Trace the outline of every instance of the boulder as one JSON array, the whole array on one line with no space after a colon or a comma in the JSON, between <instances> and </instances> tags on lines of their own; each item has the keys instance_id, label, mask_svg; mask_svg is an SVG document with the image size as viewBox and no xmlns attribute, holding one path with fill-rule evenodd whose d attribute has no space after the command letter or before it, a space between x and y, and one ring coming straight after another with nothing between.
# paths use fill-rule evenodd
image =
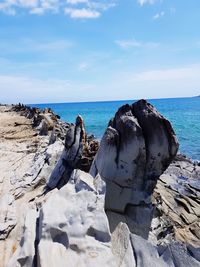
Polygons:
<instances>
[{"instance_id":1,"label":"boulder","mask_svg":"<svg viewBox=\"0 0 200 267\"><path fill-rule=\"evenodd\" d=\"M82 117L78 115L75 125L72 124L67 131L65 139L65 145L61 156L53 172L48 181L47 186L47 190L52 189L56 187L60 188L67 183L71 175L73 170L77 168L84 171L88 171L90 167L96 153L99 147L99 143L92 137L86 135L84 124Z\"/></svg>"},{"instance_id":2,"label":"boulder","mask_svg":"<svg viewBox=\"0 0 200 267\"><path fill-rule=\"evenodd\" d=\"M172 127L169 121L162 116L151 104L144 100L141 100L131 105L124 105L117 111L114 118L110 120L108 127L101 141L99 150L96 155L90 170L90 174L94 177L99 173L102 178L106 183L106 192L105 210L119 213L124 215L131 231L144 237L147 239L152 217L152 210L151 197L157 181L159 177L166 169L175 156L179 145Z\"/></svg>"},{"instance_id":3,"label":"boulder","mask_svg":"<svg viewBox=\"0 0 200 267\"><path fill-rule=\"evenodd\" d=\"M65 145L61 156L47 183L47 189L52 189L56 187L60 188L65 184L67 183L72 173L72 172L76 167L77 163L81 157L82 153L82 151L85 141L85 135L86 137L83 120L81 116L78 116L75 125L71 125L68 130L66 136L65 141Z\"/></svg>"}]
</instances>

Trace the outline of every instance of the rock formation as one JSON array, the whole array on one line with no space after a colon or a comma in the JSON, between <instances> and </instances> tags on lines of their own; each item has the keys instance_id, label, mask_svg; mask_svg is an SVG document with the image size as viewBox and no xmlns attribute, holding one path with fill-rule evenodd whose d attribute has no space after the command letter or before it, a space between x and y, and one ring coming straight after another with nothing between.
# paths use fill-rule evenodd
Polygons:
<instances>
[{"instance_id":1,"label":"rock formation","mask_svg":"<svg viewBox=\"0 0 200 267\"><path fill-rule=\"evenodd\" d=\"M119 109L114 118L110 122L100 145L93 138L86 135L82 118L78 116L75 125L62 123L59 118L49 109L43 110L30 108L22 105L10 107L0 107L0 146L1 150L0 203L0 266L17 267L69 267L103 266L124 267L182 267L187 266L196 267L200 266L199 235L199 206L200 200L198 179L200 175L199 163L192 162L179 156L174 159L178 148L178 144L173 130L169 122L157 112L153 106L143 100L130 106L126 105ZM91 174L84 172L90 170Z\"/></svg>"},{"instance_id":2,"label":"rock formation","mask_svg":"<svg viewBox=\"0 0 200 267\"><path fill-rule=\"evenodd\" d=\"M117 266L113 263L114 258L111 252L110 245L110 233L107 218L104 212L104 195L95 188L94 180L90 175L79 170L75 170L72 174L67 184L63 186L60 190L54 189L50 194L47 201L43 204L38 215L37 219L33 219L34 228L29 227L29 233L27 233L27 227L25 227L23 238L23 243L21 243L18 250L10 261L8 266L40 266L44 267L55 266L94 266L95 262L99 266L105 265L108 266ZM35 248L33 252L33 244L35 244ZM36 213L32 212L34 218ZM26 221L31 220L26 217ZM27 213L27 217L31 215Z\"/></svg>"},{"instance_id":3,"label":"rock formation","mask_svg":"<svg viewBox=\"0 0 200 267\"><path fill-rule=\"evenodd\" d=\"M35 118L44 114L42 110L34 109L20 105L21 106L0 106L0 149L1 153L0 158L0 240L0 266L5 266L10 257L17 248L22 235L24 221L27 211L34 206L35 208L34 200L43 194L46 183L60 156L63 148L63 141L60 137L61 133L64 136L68 127L67 123L60 122L52 112L46 114L53 125L55 130L54 142L51 141L53 130L49 129L47 135L40 135L40 129L34 125ZM25 222L25 227L28 222L35 228L33 221L29 220ZM39 124L43 121L42 119Z\"/></svg>"},{"instance_id":4,"label":"rock formation","mask_svg":"<svg viewBox=\"0 0 200 267\"><path fill-rule=\"evenodd\" d=\"M105 194L103 189L105 185L99 177L93 178L92 176L79 170L75 170L72 174L67 184L63 186L60 190L54 189L43 203L39 212L30 209L26 216L23 237L18 248L9 262L8 267L17 266L21 267L36 266L46 267L67 266L98 266L143 267L152 267L150 266L167 267L188 266L199 267L200 265L196 259L190 255L186 246L177 242L172 242L168 245L156 247L141 237L135 235L130 232L126 224L119 223L112 235L110 234L108 221L104 209L104 200Z\"/></svg>"},{"instance_id":5,"label":"rock formation","mask_svg":"<svg viewBox=\"0 0 200 267\"><path fill-rule=\"evenodd\" d=\"M153 200L155 207L154 217L152 221L150 236L151 241L157 244L165 244L171 242L174 240L178 240L189 245L190 250L194 250L195 246L200 248L200 167L198 162L194 162L180 155L178 155L166 171L159 178L154 192L154 196Z\"/></svg>"},{"instance_id":6,"label":"rock formation","mask_svg":"<svg viewBox=\"0 0 200 267\"><path fill-rule=\"evenodd\" d=\"M144 100L141 100L131 105L124 105L116 113L114 118L110 121L107 129L101 141L100 147L92 164L90 172L94 177L99 173L102 178L106 183L106 194L105 207L110 223L111 230L113 231L119 222L122 221L127 223L131 232L135 233L147 238L150 228L152 216L152 209L151 198L154 188L159 177L166 169L176 154L178 149L178 143L174 132L169 121L159 114L153 106Z\"/></svg>"},{"instance_id":7,"label":"rock formation","mask_svg":"<svg viewBox=\"0 0 200 267\"><path fill-rule=\"evenodd\" d=\"M29 210L36 210L40 208L41 203L49 189L49 181L52 181L53 171L60 158L63 153L63 146L64 150L70 141L66 141L64 146L65 139L69 134L74 125L62 122L50 109L42 110L25 106L20 104L16 106L0 106L0 148L1 152L0 159L0 169L1 167L0 179L0 266L5 266L7 261L19 245L23 230L24 219ZM98 143L93 137L87 136L86 141L81 149L82 153L77 161L77 167L84 170L89 168L98 148ZM34 220L26 219L25 224L29 222L29 229L30 224L34 224ZM32 218L34 211L29 213ZM60 181L59 187L65 181ZM68 180L72 170L70 168ZM75 151L75 146L71 151ZM38 198L42 201L37 202ZM44 123L46 131L43 127Z\"/></svg>"},{"instance_id":8,"label":"rock formation","mask_svg":"<svg viewBox=\"0 0 200 267\"><path fill-rule=\"evenodd\" d=\"M98 149L98 142L95 142L92 138L88 138L86 134L82 117L78 115L75 125L71 125L68 130L66 134L65 143L64 147L63 152L58 162L47 183L47 189L52 189L56 187L60 188L67 183L74 169L78 168L82 170L88 170L90 166L95 154ZM89 154L89 157L86 156Z\"/></svg>"}]
</instances>

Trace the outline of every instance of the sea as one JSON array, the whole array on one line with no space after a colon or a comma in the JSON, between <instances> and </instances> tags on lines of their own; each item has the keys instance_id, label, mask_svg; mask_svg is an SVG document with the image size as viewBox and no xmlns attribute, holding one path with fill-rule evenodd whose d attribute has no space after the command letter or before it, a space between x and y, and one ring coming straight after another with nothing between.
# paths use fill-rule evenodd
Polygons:
<instances>
[{"instance_id":1,"label":"sea","mask_svg":"<svg viewBox=\"0 0 200 267\"><path fill-rule=\"evenodd\" d=\"M153 99L147 100L152 104L153 104L160 113L170 120L178 138L180 145L180 152L188 157L192 158L194 160L200 160L200 97L192 97L190 98L177 98L157 99ZM88 134L94 134L96 138L101 139L109 121L112 118L119 107L127 103L130 104L137 100L123 100L121 101L90 102L70 103L60 103L38 104L30 105L36 107L43 108L47 107L52 109L56 114L60 115L61 119L67 122L74 123L77 115L81 115L84 119L86 130Z\"/></svg>"}]
</instances>

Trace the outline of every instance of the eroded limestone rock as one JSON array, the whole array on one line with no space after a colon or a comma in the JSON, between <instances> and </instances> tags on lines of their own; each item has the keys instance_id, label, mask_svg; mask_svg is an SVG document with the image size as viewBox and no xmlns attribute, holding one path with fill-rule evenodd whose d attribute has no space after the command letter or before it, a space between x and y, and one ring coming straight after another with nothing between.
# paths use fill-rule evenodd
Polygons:
<instances>
[{"instance_id":1,"label":"eroded limestone rock","mask_svg":"<svg viewBox=\"0 0 200 267\"><path fill-rule=\"evenodd\" d=\"M53 173L53 180L48 178L61 152L62 143L57 140L59 134L54 126L53 130L48 129L48 135L39 136L43 141L30 158L30 168L23 172L22 176L9 178L15 191L9 190L16 198L18 216L23 222L22 210L27 209L20 244L6 243L3 251L9 259L11 246L14 254L9 263L9 267L13 266L20 267L24 266L43 267L73 267L77 266L84 267L103 266L116 267L141 267L168 266L173 267L186 265L191 266L199 266L199 251L197 247L189 245L185 246L178 242L173 243L171 239L167 239L171 244L164 243L162 247L157 247L141 237L147 238L152 215L151 196L158 177L161 176L155 191L158 208L161 203L161 219L165 220L166 215L175 220L175 226L184 220L188 221L188 227L197 239L199 234L197 225L199 213L199 187L192 175L198 173L198 165L192 166L187 163L182 163L178 168L191 174L190 179L181 179L181 187L178 183L179 175L175 178L168 173L160 176L169 164L176 153L178 146L174 133L169 123L150 105L144 101L140 101L130 106L122 107L116 114L102 140L100 149L95 159L91 169L92 176L82 171L73 169L77 167L83 169L88 167L99 145L86 136L82 120L79 116L76 125L68 129L66 139L64 151ZM28 112L27 116L33 117L36 112L21 106L22 112ZM185 229L178 228L174 237L186 235ZM43 194L44 183L52 181L52 187ZM169 210L166 206L172 203L177 205L174 210L167 214ZM15 185L24 185L22 192L17 193ZM106 206L110 227L104 211L104 203L106 193ZM7 205L12 207L14 198L4 201ZM11 232L11 239L19 236L17 229L15 233ZM160 218L156 217L155 226L160 224ZM0 181L4 185L6 173ZM15 227L20 228L23 224L18 222ZM51 111L46 109L43 113L48 115ZM22 165L27 158L19 160ZM139 234L140 236L131 233L132 232ZM169 192L167 186L171 187ZM181 214L176 214L177 210ZM173 189L176 193L172 194Z\"/></svg>"},{"instance_id":2,"label":"eroded limestone rock","mask_svg":"<svg viewBox=\"0 0 200 267\"><path fill-rule=\"evenodd\" d=\"M160 176L153 194L153 200L155 207L154 217L152 221L150 236L151 241L157 244L165 244L170 242L174 239L192 245L197 248L200 247L200 186L199 188L200 180L200 168L197 163L178 155L166 171Z\"/></svg>"},{"instance_id":3,"label":"eroded limestone rock","mask_svg":"<svg viewBox=\"0 0 200 267\"><path fill-rule=\"evenodd\" d=\"M76 167L77 163L81 157L82 153L82 150L85 142L86 136L83 121L80 115L79 117L78 115L75 125L71 125L67 132L65 140L65 145L61 156L54 170L51 175L47 184L48 188L52 189L56 187L60 188L65 184L67 183L72 173L72 172Z\"/></svg>"},{"instance_id":4,"label":"eroded limestone rock","mask_svg":"<svg viewBox=\"0 0 200 267\"><path fill-rule=\"evenodd\" d=\"M65 144L62 154L47 184L47 188L52 189L56 187L60 188L67 183L74 169L78 168L82 170L89 170L89 168L98 148L98 142L94 140L94 138L87 137L84 126L83 120L81 116L78 116L75 125L72 124L66 133Z\"/></svg>"},{"instance_id":5,"label":"eroded limestone rock","mask_svg":"<svg viewBox=\"0 0 200 267\"><path fill-rule=\"evenodd\" d=\"M19 242L23 233L24 219L28 210L32 208L36 199L42 195L47 181L53 170L62 152L63 146L62 142L61 134L65 135L67 124L60 122L58 118L52 112L45 113L53 122L55 129L62 129L58 135L56 131L54 141L51 137L53 130L48 129L48 135L40 135L39 130L34 123L34 117L44 114L43 110L28 107L21 105L17 106L0 106L0 149L1 153L0 158L0 239L0 266L6 266L10 258L13 254L20 246Z\"/></svg>"},{"instance_id":6,"label":"eroded limestone rock","mask_svg":"<svg viewBox=\"0 0 200 267\"><path fill-rule=\"evenodd\" d=\"M114 212L122 214L131 231L147 238L150 227L152 216L152 212L151 197L158 178L163 173L177 153L178 147L178 143L175 134L169 121L159 114L153 106L144 100L141 100L131 105L124 105L116 113L114 118L110 121L107 129L101 141L100 147L89 172L95 177L98 172L106 183L106 196L105 209L109 212ZM115 228L111 225L112 230Z\"/></svg>"},{"instance_id":7,"label":"eroded limestone rock","mask_svg":"<svg viewBox=\"0 0 200 267\"><path fill-rule=\"evenodd\" d=\"M34 266L34 261L36 252L35 248L36 232L37 227L36 226L36 221L38 216L38 212L34 209L30 209L27 213L24 224L24 228L23 237L20 242L19 246L14 255L11 259L8 264L8 267L18 267L22 266L27 267Z\"/></svg>"},{"instance_id":8,"label":"eroded limestone rock","mask_svg":"<svg viewBox=\"0 0 200 267\"><path fill-rule=\"evenodd\" d=\"M16 207L14 201L14 197L10 194L5 194L1 196L0 197L0 240L2 240L6 239L9 234L15 226L17 222L16 213Z\"/></svg>"},{"instance_id":9,"label":"eroded limestone rock","mask_svg":"<svg viewBox=\"0 0 200 267\"><path fill-rule=\"evenodd\" d=\"M59 190L55 189L49 193L50 195L42 205L37 222L33 219L28 232L26 230L27 218L25 224L25 229L20 246L9 263L13 266L35 266L45 267L50 266L54 267L58 266L62 267L69 266L71 267L76 266L116 266L116 261L111 250L111 237L107 217L104 211L104 194L101 189L101 185L97 186L99 179L94 180L92 176L79 170L74 170L68 183ZM31 238L35 232L35 240ZM34 243L34 256L32 255ZM26 265L25 262L29 263L31 265Z\"/></svg>"}]
</instances>

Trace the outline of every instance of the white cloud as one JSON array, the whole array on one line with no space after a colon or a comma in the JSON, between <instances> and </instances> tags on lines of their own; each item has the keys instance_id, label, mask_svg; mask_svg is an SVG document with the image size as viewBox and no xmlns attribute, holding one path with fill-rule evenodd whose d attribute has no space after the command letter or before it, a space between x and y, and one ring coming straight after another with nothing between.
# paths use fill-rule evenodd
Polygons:
<instances>
[{"instance_id":1,"label":"white cloud","mask_svg":"<svg viewBox=\"0 0 200 267\"><path fill-rule=\"evenodd\" d=\"M106 10L112 7L116 6L116 4L114 0L106 0L108 1L104 0L100 1L84 0L67 0L67 3L73 5L85 4L87 7L93 9Z\"/></svg>"},{"instance_id":2,"label":"white cloud","mask_svg":"<svg viewBox=\"0 0 200 267\"><path fill-rule=\"evenodd\" d=\"M75 5L82 3L80 4L84 3L88 3L88 0L67 0L67 3Z\"/></svg>"},{"instance_id":3,"label":"white cloud","mask_svg":"<svg viewBox=\"0 0 200 267\"><path fill-rule=\"evenodd\" d=\"M142 6L146 4L153 4L158 0L137 0L140 5Z\"/></svg>"},{"instance_id":4,"label":"white cloud","mask_svg":"<svg viewBox=\"0 0 200 267\"><path fill-rule=\"evenodd\" d=\"M116 6L116 3L112 2L111 3L105 2L107 3L99 2L95 2L91 1L87 3L88 7L91 8L105 11L106 10L108 9Z\"/></svg>"},{"instance_id":5,"label":"white cloud","mask_svg":"<svg viewBox=\"0 0 200 267\"><path fill-rule=\"evenodd\" d=\"M116 40L115 43L120 47L123 49L136 48L155 48L159 46L159 43L151 42L141 42L134 39L131 39L127 40Z\"/></svg>"},{"instance_id":6,"label":"white cloud","mask_svg":"<svg viewBox=\"0 0 200 267\"><path fill-rule=\"evenodd\" d=\"M30 14L43 15L45 13L45 9L41 7L36 7L30 10Z\"/></svg>"},{"instance_id":7,"label":"white cloud","mask_svg":"<svg viewBox=\"0 0 200 267\"><path fill-rule=\"evenodd\" d=\"M1 99L1 103L16 103L20 102L27 103L44 103L57 102L66 101L64 102L73 101L79 101L80 95L84 95L85 93L93 90L93 85L84 84L80 84L76 82L72 82L68 80L63 80L49 79L45 80L33 78L32 77L24 76L0 75L0 85Z\"/></svg>"},{"instance_id":8,"label":"white cloud","mask_svg":"<svg viewBox=\"0 0 200 267\"><path fill-rule=\"evenodd\" d=\"M78 67L79 70L81 71L85 71L89 68L89 64L86 62L81 62Z\"/></svg>"},{"instance_id":9,"label":"white cloud","mask_svg":"<svg viewBox=\"0 0 200 267\"><path fill-rule=\"evenodd\" d=\"M200 65L192 65L188 66L174 68L162 69L155 69L138 72L124 72L118 73L112 77L112 82L109 83L110 88L114 88L115 92L119 92L119 99L130 99L147 98L151 99L156 98L181 97L186 96L194 96L200 94L200 90L199 86L200 82Z\"/></svg>"},{"instance_id":10,"label":"white cloud","mask_svg":"<svg viewBox=\"0 0 200 267\"><path fill-rule=\"evenodd\" d=\"M156 69L137 72L122 72L112 75L95 85L93 83L89 84L79 81L81 82L57 79L45 79L33 78L28 76L6 75L0 75L0 83L1 103L15 103L19 102L28 103L38 103L63 102L86 101L132 99L143 98L152 98L169 97L186 96L199 95L200 74L200 65L192 65L188 66L166 69ZM113 91L115 89L115 93L113 96Z\"/></svg>"},{"instance_id":11,"label":"white cloud","mask_svg":"<svg viewBox=\"0 0 200 267\"><path fill-rule=\"evenodd\" d=\"M115 6L116 5L115 2L111 1L104 1L106 0L101 1L81 0L67 0L67 3L72 5L69 7L65 8L64 12L74 19L92 19L97 18L101 16L102 11L104 11ZM72 6L75 6L80 5L81 3L83 7L80 6L75 8Z\"/></svg>"},{"instance_id":12,"label":"white cloud","mask_svg":"<svg viewBox=\"0 0 200 267\"><path fill-rule=\"evenodd\" d=\"M200 70L200 66L198 65L192 65L194 66L189 66L180 68L176 68L159 70L154 70L146 71L136 74L134 74L132 80L134 81L141 82L160 81L172 81L177 80L194 79L198 78L198 80L200 80L199 76Z\"/></svg>"},{"instance_id":13,"label":"white cloud","mask_svg":"<svg viewBox=\"0 0 200 267\"><path fill-rule=\"evenodd\" d=\"M65 14L68 14L71 18L76 19L92 19L97 18L101 16L101 13L98 11L97 11L90 9L82 8L78 9L74 8L66 8L65 10Z\"/></svg>"},{"instance_id":14,"label":"white cloud","mask_svg":"<svg viewBox=\"0 0 200 267\"><path fill-rule=\"evenodd\" d=\"M161 18L166 14L164 13L166 12L162 11L161 12L154 15L152 19L155 20L157 20Z\"/></svg>"},{"instance_id":15,"label":"white cloud","mask_svg":"<svg viewBox=\"0 0 200 267\"><path fill-rule=\"evenodd\" d=\"M47 11L55 12L58 11L60 4L60 0L4 0L4 2L0 4L0 11L1 11L8 15L12 15L17 13L18 11L19 13L19 8L27 11L32 14L43 14ZM10 12L11 10L12 12L12 13Z\"/></svg>"},{"instance_id":16,"label":"white cloud","mask_svg":"<svg viewBox=\"0 0 200 267\"><path fill-rule=\"evenodd\" d=\"M66 1L60 0L4 0L0 4L0 11L8 15L15 15L23 10L31 14L39 15L43 15L47 12L56 13L60 12L68 15L72 18L79 18L83 19L92 18L97 18L101 16L102 12L110 8L115 6L115 0L64 0Z\"/></svg>"},{"instance_id":17,"label":"white cloud","mask_svg":"<svg viewBox=\"0 0 200 267\"><path fill-rule=\"evenodd\" d=\"M9 2L19 6L30 8L28 7L35 7L37 6L39 1L37 0L12 0L14 1L9 1Z\"/></svg>"},{"instance_id":18,"label":"white cloud","mask_svg":"<svg viewBox=\"0 0 200 267\"><path fill-rule=\"evenodd\" d=\"M126 49L132 47L141 47L142 45L141 43L133 39L131 40L116 40L115 43L122 48Z\"/></svg>"},{"instance_id":19,"label":"white cloud","mask_svg":"<svg viewBox=\"0 0 200 267\"><path fill-rule=\"evenodd\" d=\"M0 3L0 12L2 12L8 15L15 15L16 14L15 9L12 8L10 3L8 2L10 1L6 1L2 3Z\"/></svg>"}]
</instances>

